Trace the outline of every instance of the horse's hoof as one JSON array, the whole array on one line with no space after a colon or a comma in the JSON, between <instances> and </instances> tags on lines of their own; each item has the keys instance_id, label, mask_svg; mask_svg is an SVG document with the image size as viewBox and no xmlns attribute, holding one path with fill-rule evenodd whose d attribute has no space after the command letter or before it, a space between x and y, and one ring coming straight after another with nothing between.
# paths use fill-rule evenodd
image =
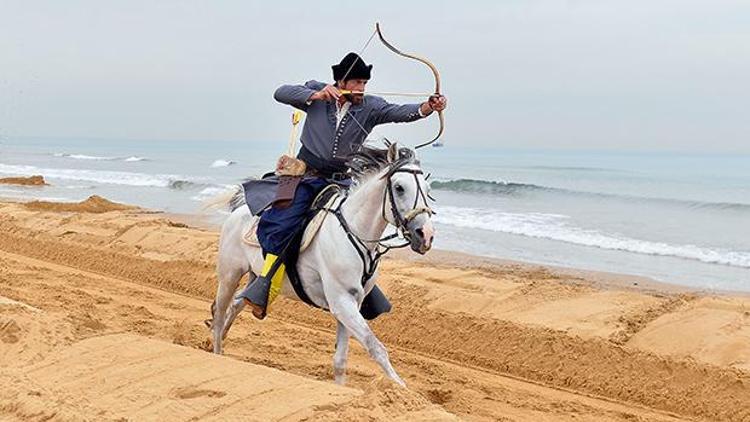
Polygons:
<instances>
[{"instance_id":1,"label":"horse's hoof","mask_svg":"<svg viewBox=\"0 0 750 422\"><path fill-rule=\"evenodd\" d=\"M394 379L393 377L393 381L401 387L403 388L407 388L406 383L398 376L397 375Z\"/></svg>"}]
</instances>

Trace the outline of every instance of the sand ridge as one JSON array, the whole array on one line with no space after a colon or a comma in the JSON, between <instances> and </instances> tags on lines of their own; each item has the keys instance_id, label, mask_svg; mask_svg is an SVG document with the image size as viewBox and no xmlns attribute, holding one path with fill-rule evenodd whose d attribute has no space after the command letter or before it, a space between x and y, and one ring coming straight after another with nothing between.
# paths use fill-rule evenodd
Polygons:
<instances>
[{"instance_id":1,"label":"sand ridge","mask_svg":"<svg viewBox=\"0 0 750 422\"><path fill-rule=\"evenodd\" d=\"M31 210L38 210L62 212L102 213L114 211L126 210L136 208L110 201L97 195L93 195L85 200L75 203L67 203L44 201L32 201L24 203L23 206Z\"/></svg>"},{"instance_id":2,"label":"sand ridge","mask_svg":"<svg viewBox=\"0 0 750 422\"><path fill-rule=\"evenodd\" d=\"M394 312L373 324L373 328L390 350L395 365L410 386L409 396L386 386L377 367L354 344L349 373L352 387L365 393L356 402L378 403L378 412L368 414L376 420L393 419L408 408L413 419L427 419L437 410L471 420L678 420L685 417L743 421L749 417L750 377L746 371L748 323L741 312L748 299L660 293L655 294L623 289L602 289L594 280L557 273L541 267L502 265L491 267L460 268L419 261L391 259L382 262L382 285L395 304ZM58 312L69 325L60 344L31 346L53 357L55 347L67 347L85 338L124 332L201 349L209 347L207 332L200 326L214 292L213 266L217 236L216 231L188 227L165 216L131 210L92 214L35 210L16 204L0 203L0 294L50 313ZM225 347L229 358L259 364L330 383L334 325L329 315L285 299L275 306L268 321L260 323L241 315ZM725 321L723 332L713 332L710 323L699 333L710 348L671 347L670 339L686 326L670 323L670 317L689 322L692 315ZM352 409L325 405L330 419L338 419ZM34 326L17 319L18 329ZM713 308L699 305L710 298ZM723 311L739 317L729 319Z\"/></svg>"},{"instance_id":3,"label":"sand ridge","mask_svg":"<svg viewBox=\"0 0 750 422\"><path fill-rule=\"evenodd\" d=\"M39 175L33 175L35 176L23 177L12 177L0 178L0 184L8 184L26 186L43 186L48 185L43 176Z\"/></svg>"}]
</instances>

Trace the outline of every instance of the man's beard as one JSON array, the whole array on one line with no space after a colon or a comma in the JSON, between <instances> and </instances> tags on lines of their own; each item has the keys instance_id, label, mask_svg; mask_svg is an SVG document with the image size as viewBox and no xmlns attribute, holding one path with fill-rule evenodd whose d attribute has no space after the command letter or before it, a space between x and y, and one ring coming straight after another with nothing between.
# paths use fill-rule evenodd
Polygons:
<instances>
[{"instance_id":1,"label":"man's beard","mask_svg":"<svg viewBox=\"0 0 750 422\"><path fill-rule=\"evenodd\" d=\"M363 102L364 96L365 95L351 95L351 94L347 96L347 98L352 104L357 105L361 104Z\"/></svg>"}]
</instances>

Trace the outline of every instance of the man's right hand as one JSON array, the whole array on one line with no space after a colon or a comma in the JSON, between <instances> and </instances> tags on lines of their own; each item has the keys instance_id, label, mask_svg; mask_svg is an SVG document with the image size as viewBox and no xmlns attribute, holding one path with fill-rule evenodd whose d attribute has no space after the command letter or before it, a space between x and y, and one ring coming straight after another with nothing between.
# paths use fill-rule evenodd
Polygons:
<instances>
[{"instance_id":1,"label":"man's right hand","mask_svg":"<svg viewBox=\"0 0 750 422\"><path fill-rule=\"evenodd\" d=\"M324 88L310 96L309 101L320 100L330 102L337 101L341 95L337 88L332 85L326 85Z\"/></svg>"}]
</instances>

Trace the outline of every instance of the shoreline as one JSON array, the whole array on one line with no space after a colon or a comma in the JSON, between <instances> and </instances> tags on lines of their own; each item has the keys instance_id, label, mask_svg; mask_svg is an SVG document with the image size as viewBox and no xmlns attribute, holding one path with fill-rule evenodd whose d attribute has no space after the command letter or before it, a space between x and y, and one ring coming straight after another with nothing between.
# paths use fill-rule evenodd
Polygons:
<instances>
[{"instance_id":1,"label":"shoreline","mask_svg":"<svg viewBox=\"0 0 750 422\"><path fill-rule=\"evenodd\" d=\"M388 254L383 259L395 259L447 266L459 266L463 268L476 268L497 267L502 268L515 267L529 269L545 269L555 274L585 280L604 289L620 289L655 294L693 294L701 296L727 296L750 297L750 291L693 287L671 282L657 280L649 276L613 271L604 271L556 265L491 256L477 255L464 252L444 249L433 249L424 256L397 248ZM199 213L177 213L122 203L121 205L155 215L160 215L189 226L219 233L222 224L210 221L211 216ZM25 203L36 201L0 196L0 202ZM58 202L48 201L53 204Z\"/></svg>"},{"instance_id":2,"label":"shoreline","mask_svg":"<svg viewBox=\"0 0 750 422\"><path fill-rule=\"evenodd\" d=\"M437 249L431 251L425 256L419 256L405 251L394 251L392 256L388 254L386 257L410 261L431 263L436 265L455 266L466 268L480 268L494 266L504 268L543 269L547 270L554 274L589 281L603 289L618 289L649 293L655 293L674 294L687 293L705 296L729 296L750 297L750 292L741 290L730 290L701 288L660 281L647 276L609 271L601 271L582 268L570 267L480 255L475 255L457 251Z\"/></svg>"},{"instance_id":3,"label":"shoreline","mask_svg":"<svg viewBox=\"0 0 750 422\"><path fill-rule=\"evenodd\" d=\"M649 276L613 271L602 271L583 268L561 266L537 262L525 261L499 257L479 255L445 249L431 249L424 257L409 250L395 249L384 256L384 259L395 259L427 263L446 266L459 266L465 268L480 268L488 266L505 267L516 267L530 269L544 268L556 274L593 281L602 288L614 288L654 293L690 293L705 296L713 295L750 297L750 291L702 288L682 285L675 283L657 280ZM210 216L198 214L173 213L155 210L149 210L191 226L220 233L221 224L210 222Z\"/></svg>"}]
</instances>

